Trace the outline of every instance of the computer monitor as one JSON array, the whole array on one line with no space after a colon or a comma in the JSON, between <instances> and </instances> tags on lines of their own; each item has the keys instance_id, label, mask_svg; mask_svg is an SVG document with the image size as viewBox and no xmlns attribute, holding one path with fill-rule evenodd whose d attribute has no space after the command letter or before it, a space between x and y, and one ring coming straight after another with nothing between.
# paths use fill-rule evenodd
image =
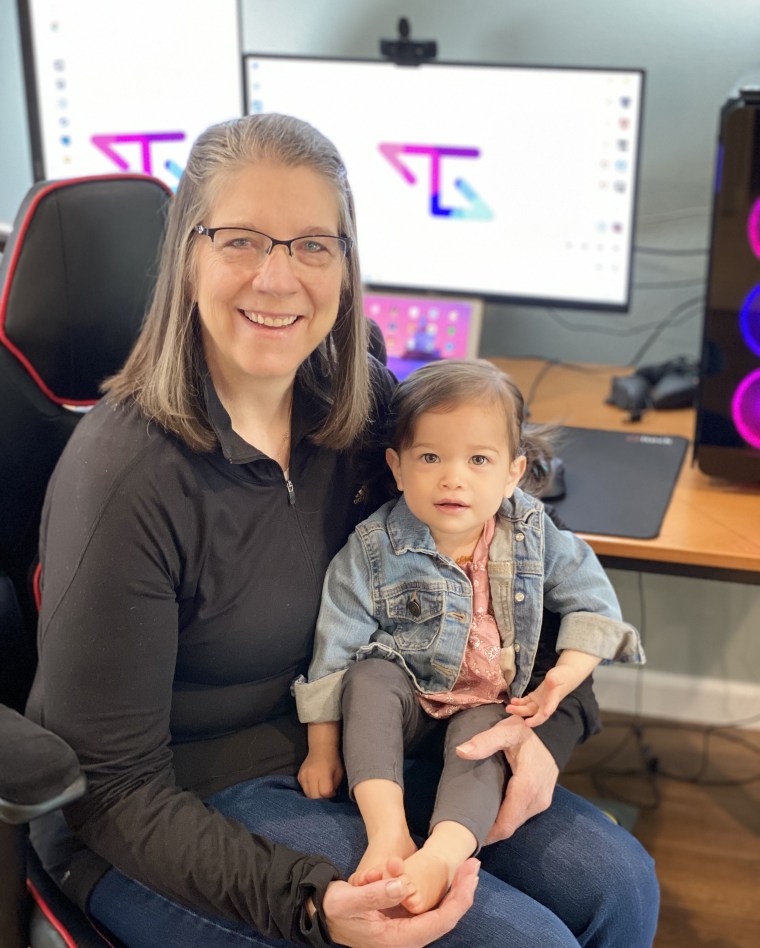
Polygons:
<instances>
[{"instance_id":1,"label":"computer monitor","mask_svg":"<svg viewBox=\"0 0 760 948\"><path fill-rule=\"evenodd\" d=\"M384 61L247 54L244 58L247 112L287 112L310 121L336 143L346 163L356 202L362 273L372 288L461 294L495 300L624 312L629 308L644 79L642 70L538 67L434 62L416 66L400 66Z\"/></svg>"},{"instance_id":2,"label":"computer monitor","mask_svg":"<svg viewBox=\"0 0 760 948\"><path fill-rule=\"evenodd\" d=\"M241 51L238 0L184 0L181 5L144 0L116 3L87 0L18 0L34 180L66 178L122 171L154 174L175 189L193 141L208 125L243 114L243 92L240 63Z\"/></svg>"}]
</instances>

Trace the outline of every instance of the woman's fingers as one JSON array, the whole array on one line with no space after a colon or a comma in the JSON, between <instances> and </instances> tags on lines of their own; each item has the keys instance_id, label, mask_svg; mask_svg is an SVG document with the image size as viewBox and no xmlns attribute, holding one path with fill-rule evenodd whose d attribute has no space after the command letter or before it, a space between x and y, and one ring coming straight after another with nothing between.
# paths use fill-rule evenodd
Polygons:
<instances>
[{"instance_id":1,"label":"woman's fingers","mask_svg":"<svg viewBox=\"0 0 760 948\"><path fill-rule=\"evenodd\" d=\"M398 907L411 891L404 879L396 877L356 887L340 881L329 884L323 900L323 911L332 938L339 943L354 948L422 948L439 938L453 928L473 903L480 863L472 857L455 873L451 888L437 908L419 915L410 915ZM391 861L388 868L389 875L403 870L402 860Z\"/></svg>"}]
</instances>

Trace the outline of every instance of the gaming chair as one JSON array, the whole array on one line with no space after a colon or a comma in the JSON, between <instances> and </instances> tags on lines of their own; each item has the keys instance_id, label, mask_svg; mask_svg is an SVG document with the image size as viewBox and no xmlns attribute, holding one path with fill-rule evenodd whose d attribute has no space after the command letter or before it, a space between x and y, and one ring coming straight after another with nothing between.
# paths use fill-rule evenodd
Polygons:
<instances>
[{"instance_id":1,"label":"gaming chair","mask_svg":"<svg viewBox=\"0 0 760 948\"><path fill-rule=\"evenodd\" d=\"M3 496L0 505L0 948L30 945L102 946L110 944L62 894L44 872L26 840L25 822L81 796L86 786L73 751L59 738L21 716L36 664L34 582L40 514L47 482L65 444L84 411L98 400L100 382L122 365L135 339L154 285L170 190L158 179L140 175L111 175L37 183L26 195L6 242L0 268L0 479Z\"/></svg>"}]
</instances>

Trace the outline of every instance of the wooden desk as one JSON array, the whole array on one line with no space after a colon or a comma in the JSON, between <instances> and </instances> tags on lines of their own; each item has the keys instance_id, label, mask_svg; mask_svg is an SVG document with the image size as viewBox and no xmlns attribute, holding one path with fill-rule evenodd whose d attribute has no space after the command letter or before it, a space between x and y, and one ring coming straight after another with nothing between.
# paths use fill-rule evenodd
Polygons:
<instances>
[{"instance_id":1,"label":"wooden desk","mask_svg":"<svg viewBox=\"0 0 760 948\"><path fill-rule=\"evenodd\" d=\"M649 411L635 426L638 433L683 436L691 441L658 537L646 540L583 534L607 566L760 584L760 485L740 485L707 477L692 462L695 411L691 409L664 411ZM492 359L513 377L530 403L531 421L610 430L630 430L626 412L605 404L613 374L630 374L630 369L593 365L552 365L536 359Z\"/></svg>"}]
</instances>

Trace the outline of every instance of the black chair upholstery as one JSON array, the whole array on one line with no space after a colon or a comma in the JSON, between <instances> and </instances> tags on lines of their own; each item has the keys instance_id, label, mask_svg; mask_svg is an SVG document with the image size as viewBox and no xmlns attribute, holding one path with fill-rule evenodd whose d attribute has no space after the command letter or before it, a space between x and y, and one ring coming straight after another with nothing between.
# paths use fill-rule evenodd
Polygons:
<instances>
[{"instance_id":1,"label":"black chair upholstery","mask_svg":"<svg viewBox=\"0 0 760 948\"><path fill-rule=\"evenodd\" d=\"M155 280L158 253L171 191L157 179L132 174L40 182L28 192L5 244L0 271L0 479L3 494L0 506L0 948L61 944L87 946L108 944L61 894L27 850L23 822L78 797L86 787L73 751L59 738L21 716L36 664L34 638L36 608L33 584L41 509L47 482L65 444L85 410L98 400L100 381L119 368L136 338ZM23 883L27 874L28 887L45 906L29 929L30 902Z\"/></svg>"}]
</instances>

